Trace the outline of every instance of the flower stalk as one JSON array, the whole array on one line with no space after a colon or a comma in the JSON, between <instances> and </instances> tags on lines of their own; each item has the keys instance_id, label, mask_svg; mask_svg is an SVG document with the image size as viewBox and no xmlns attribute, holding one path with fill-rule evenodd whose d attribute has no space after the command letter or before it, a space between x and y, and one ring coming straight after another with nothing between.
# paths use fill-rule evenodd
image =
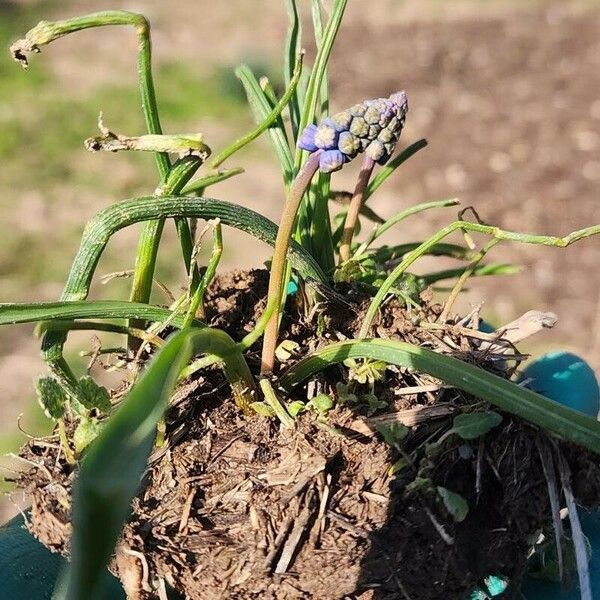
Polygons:
<instances>
[{"instance_id":1,"label":"flower stalk","mask_svg":"<svg viewBox=\"0 0 600 600\"><path fill-rule=\"evenodd\" d=\"M274 252L271 266L268 290L268 301L275 299L275 304L265 330L261 364L261 374L264 375L272 372L275 360L275 355L281 310L281 301L283 294L283 283L285 274L287 255L297 213L304 195L309 186L314 175L319 168L322 152L318 150L311 154L296 177L291 187L286 205L279 226L274 248Z\"/></svg>"},{"instance_id":2,"label":"flower stalk","mask_svg":"<svg viewBox=\"0 0 600 600\"><path fill-rule=\"evenodd\" d=\"M340 263L348 261L351 257L351 249L353 236L359 216L365 197L365 193L376 163L373 159L365 154L355 189L349 205L347 214L345 219L343 232L339 250L340 258Z\"/></svg>"}]
</instances>

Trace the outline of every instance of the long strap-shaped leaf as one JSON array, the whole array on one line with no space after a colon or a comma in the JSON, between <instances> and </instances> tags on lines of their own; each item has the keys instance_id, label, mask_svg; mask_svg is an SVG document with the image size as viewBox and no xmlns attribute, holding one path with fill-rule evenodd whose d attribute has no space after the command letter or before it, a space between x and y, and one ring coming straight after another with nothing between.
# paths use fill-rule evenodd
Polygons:
<instances>
[{"instance_id":1,"label":"long strap-shaped leaf","mask_svg":"<svg viewBox=\"0 0 600 600\"><path fill-rule=\"evenodd\" d=\"M41 321L99 318L100 319L136 319L152 321L164 321L169 319L171 324L176 327L183 327L185 314L175 314L168 309L147 304L122 301L88 301L37 303L22 303L0 304L0 325L36 322ZM203 322L195 321L194 326L203 326Z\"/></svg>"},{"instance_id":2,"label":"long strap-shaped leaf","mask_svg":"<svg viewBox=\"0 0 600 600\"><path fill-rule=\"evenodd\" d=\"M322 369L350 358L369 358L427 373L453 386L491 403L505 411L541 427L561 438L578 444L596 453L600 453L600 422L502 378L465 362L404 342L380 339L346 341L329 345L316 351L287 370L278 383L288 391L303 380Z\"/></svg>"},{"instance_id":3,"label":"long strap-shaped leaf","mask_svg":"<svg viewBox=\"0 0 600 600\"><path fill-rule=\"evenodd\" d=\"M72 302L86 300L94 272L103 251L112 235L123 228L141 221L177 217L211 219L219 218L222 223L244 231L273 246L277 233L277 225L261 215L247 208L219 200L184 196L167 196L161 197L152 196L126 200L110 206L99 213L86 225L81 242L61 298L62 301ZM42 347L44 358L59 380L68 386L73 383L74 379L63 357L62 348L67 336L65 331L53 331L50 327L43 340ZM325 282L326 277L311 256L296 243L292 243L289 253L289 260L303 278ZM68 318L58 315L54 318Z\"/></svg>"},{"instance_id":4,"label":"long strap-shaped leaf","mask_svg":"<svg viewBox=\"0 0 600 600\"><path fill-rule=\"evenodd\" d=\"M105 567L113 551L121 529L130 512L131 502L137 491L154 441L156 424L164 412L180 371L194 353L203 352L220 356L233 386L238 379L241 386L247 374L236 370L240 364L243 370L245 362L238 347L227 334L219 330L206 328L201 330L186 330L175 334L159 352L89 448L83 460L74 491L72 558L66 593L62 590L55 596L61 600L91 600L103 598L102 581Z\"/></svg>"},{"instance_id":5,"label":"long strap-shaped leaf","mask_svg":"<svg viewBox=\"0 0 600 600\"><path fill-rule=\"evenodd\" d=\"M119 202L101 211L86 225L79 248L61 298L63 300L82 300L87 297L95 268L106 245L113 234L126 227L142 221L176 217L210 219L219 218L222 223L245 232L271 245L276 241L277 225L253 210L221 200L183 196L172 196L160 197L150 196L130 199ZM297 244L291 244L289 258L293 266L303 278L312 278L324 283L326 277L311 256Z\"/></svg>"}]
</instances>

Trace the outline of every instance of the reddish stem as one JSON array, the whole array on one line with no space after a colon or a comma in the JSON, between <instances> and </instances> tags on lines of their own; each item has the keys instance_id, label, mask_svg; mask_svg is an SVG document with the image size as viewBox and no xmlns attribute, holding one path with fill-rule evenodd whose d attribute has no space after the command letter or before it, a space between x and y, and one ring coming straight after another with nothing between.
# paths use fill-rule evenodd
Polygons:
<instances>
[{"instance_id":1,"label":"reddish stem","mask_svg":"<svg viewBox=\"0 0 600 600\"><path fill-rule=\"evenodd\" d=\"M282 216L275 243L270 273L268 292L268 303L276 299L275 307L266 327L263 342L261 370L262 375L272 372L275 360L275 352L277 341L283 291L283 283L288 249L297 213L303 197L319 165L321 149L311 154L292 183L289 194Z\"/></svg>"},{"instance_id":2,"label":"reddish stem","mask_svg":"<svg viewBox=\"0 0 600 600\"><path fill-rule=\"evenodd\" d=\"M354 232L362 206L366 190L375 165L374 160L365 155L363 161L354 192L354 193L349 205L346 217L339 251L340 257L340 263L345 262L351 258L351 246Z\"/></svg>"}]
</instances>

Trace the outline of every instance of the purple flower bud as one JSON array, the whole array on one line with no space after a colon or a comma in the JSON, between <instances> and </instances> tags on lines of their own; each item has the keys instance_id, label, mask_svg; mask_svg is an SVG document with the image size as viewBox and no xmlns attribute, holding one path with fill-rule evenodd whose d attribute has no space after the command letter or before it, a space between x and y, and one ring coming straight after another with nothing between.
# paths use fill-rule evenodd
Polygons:
<instances>
[{"instance_id":1,"label":"purple flower bud","mask_svg":"<svg viewBox=\"0 0 600 600\"><path fill-rule=\"evenodd\" d=\"M403 90L393 94L388 98L395 103L400 109L402 113L408 112L408 104L406 92Z\"/></svg>"},{"instance_id":2,"label":"purple flower bud","mask_svg":"<svg viewBox=\"0 0 600 600\"><path fill-rule=\"evenodd\" d=\"M328 150L336 147L338 139L338 131L333 123L326 119L317 127L314 138L317 148Z\"/></svg>"},{"instance_id":3,"label":"purple flower bud","mask_svg":"<svg viewBox=\"0 0 600 600\"><path fill-rule=\"evenodd\" d=\"M302 149L311 152L317 151L317 147L315 143L315 134L317 130L317 126L313 124L309 124L304 130L297 143L297 146Z\"/></svg>"},{"instance_id":4,"label":"purple flower bud","mask_svg":"<svg viewBox=\"0 0 600 600\"><path fill-rule=\"evenodd\" d=\"M323 150L320 159L320 170L327 173L337 170L346 162L348 162L359 153L365 152L368 157L382 165L392 156L402 130L408 108L406 93L401 90L387 98L378 98L364 101L321 121L318 126L310 124L303 132L298 142L299 147L312 152Z\"/></svg>"},{"instance_id":5,"label":"purple flower bud","mask_svg":"<svg viewBox=\"0 0 600 600\"><path fill-rule=\"evenodd\" d=\"M319 161L319 167L321 172L326 173L330 173L339 170L345 162L344 155L338 150L325 150L321 155Z\"/></svg>"}]
</instances>

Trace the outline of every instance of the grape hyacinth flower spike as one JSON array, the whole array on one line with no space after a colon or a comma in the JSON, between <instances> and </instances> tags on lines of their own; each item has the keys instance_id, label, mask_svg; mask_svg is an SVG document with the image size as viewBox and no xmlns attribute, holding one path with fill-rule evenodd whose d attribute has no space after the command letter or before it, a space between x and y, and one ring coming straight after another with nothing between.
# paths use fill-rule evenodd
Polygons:
<instances>
[{"instance_id":1,"label":"grape hyacinth flower spike","mask_svg":"<svg viewBox=\"0 0 600 600\"><path fill-rule=\"evenodd\" d=\"M317 170L326 173L334 172L359 154L364 153L363 164L345 222L340 255L342 261L349 260L352 236L370 176L375 164L384 164L391 157L402 131L408 106L406 92L400 91L386 98L367 100L350 108L323 119L318 125L310 124L304 129L297 142L298 147L311 153L292 183L278 230L271 267L268 295L269 302L268 307L272 312L265 329L263 343L261 373L265 375L273 371L275 357L285 265L289 243L297 213L304 194Z\"/></svg>"},{"instance_id":2,"label":"grape hyacinth flower spike","mask_svg":"<svg viewBox=\"0 0 600 600\"><path fill-rule=\"evenodd\" d=\"M319 125L312 124L306 127L298 141L298 147L312 153L322 149L319 160L319 168L321 172L328 173L338 170L361 152L375 163L384 164L388 161L394 150L401 133L408 108L407 97L403 90L385 98L367 100L350 108L323 119Z\"/></svg>"}]
</instances>

